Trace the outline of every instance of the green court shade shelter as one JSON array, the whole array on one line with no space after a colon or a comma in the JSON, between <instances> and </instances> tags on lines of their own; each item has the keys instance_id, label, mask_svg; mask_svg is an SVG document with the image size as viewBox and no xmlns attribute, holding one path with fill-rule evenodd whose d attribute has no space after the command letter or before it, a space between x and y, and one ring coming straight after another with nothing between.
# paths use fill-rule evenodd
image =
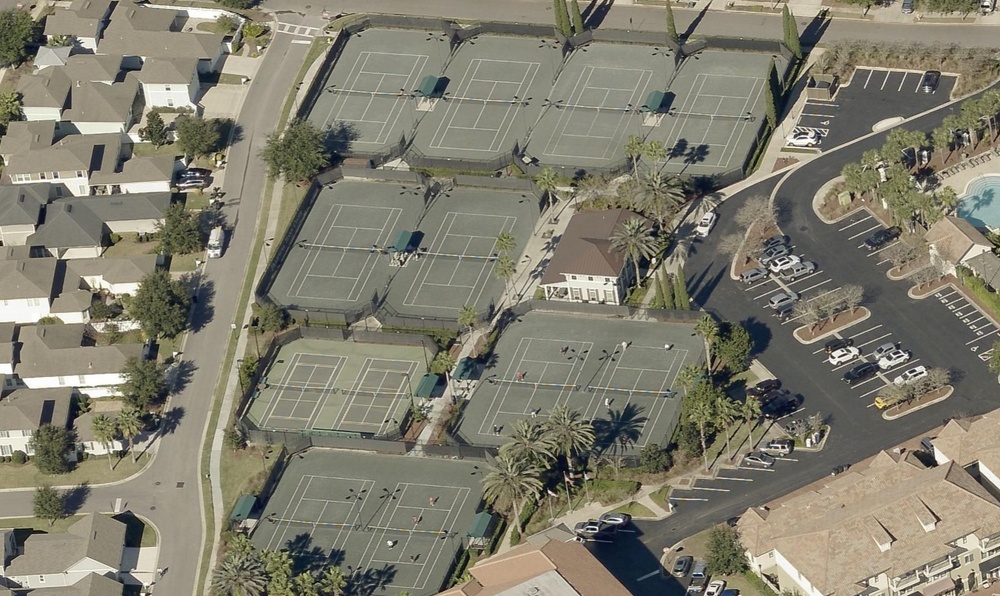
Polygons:
<instances>
[{"instance_id":1,"label":"green court shade shelter","mask_svg":"<svg viewBox=\"0 0 1000 596\"><path fill-rule=\"evenodd\" d=\"M237 502L230 517L230 521L237 522L241 522L247 519L255 506L257 500L255 496L251 495L242 495Z\"/></svg>"},{"instance_id":2,"label":"green court shade shelter","mask_svg":"<svg viewBox=\"0 0 1000 596\"><path fill-rule=\"evenodd\" d=\"M465 357L458 362L453 378L456 380L470 380L475 372L476 368L476 364L474 359L469 357Z\"/></svg>"},{"instance_id":3,"label":"green court shade shelter","mask_svg":"<svg viewBox=\"0 0 1000 596\"><path fill-rule=\"evenodd\" d=\"M655 90L653 90L648 95L642 107L645 110L651 112L659 112L664 100L665 96L664 92Z\"/></svg>"},{"instance_id":4,"label":"green court shade shelter","mask_svg":"<svg viewBox=\"0 0 1000 596\"><path fill-rule=\"evenodd\" d=\"M431 398L434 389L438 383L440 378L437 374L428 373L423 375L419 383L415 393L415 397L422 398Z\"/></svg>"},{"instance_id":5,"label":"green court shade shelter","mask_svg":"<svg viewBox=\"0 0 1000 596\"><path fill-rule=\"evenodd\" d=\"M467 534L469 541L469 548L473 548L482 549L487 547L492 537L493 532L495 528L495 517L486 510L477 514L474 518L471 526Z\"/></svg>"},{"instance_id":6,"label":"green court shade shelter","mask_svg":"<svg viewBox=\"0 0 1000 596\"><path fill-rule=\"evenodd\" d=\"M400 230L397 234L391 246L391 248L397 252L404 252L408 251L413 235L412 231Z\"/></svg>"},{"instance_id":7,"label":"green court shade shelter","mask_svg":"<svg viewBox=\"0 0 1000 596\"><path fill-rule=\"evenodd\" d=\"M421 81L416 91L417 95L424 97L431 97L434 93L437 87L439 79L435 76L431 75L426 75Z\"/></svg>"}]
</instances>

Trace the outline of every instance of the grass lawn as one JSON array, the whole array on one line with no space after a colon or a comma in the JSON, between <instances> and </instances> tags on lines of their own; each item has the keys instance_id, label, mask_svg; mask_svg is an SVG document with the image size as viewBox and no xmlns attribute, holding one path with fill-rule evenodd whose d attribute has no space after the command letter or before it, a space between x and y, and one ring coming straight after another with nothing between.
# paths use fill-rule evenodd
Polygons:
<instances>
[{"instance_id":1,"label":"grass lawn","mask_svg":"<svg viewBox=\"0 0 1000 596\"><path fill-rule=\"evenodd\" d=\"M47 533L65 533L71 525L84 516L81 515L74 515L57 520L51 526L48 520L42 520L33 517L23 518L0 518L0 527L11 528L17 530L34 530Z\"/></svg>"},{"instance_id":2,"label":"grass lawn","mask_svg":"<svg viewBox=\"0 0 1000 596\"><path fill-rule=\"evenodd\" d=\"M238 75L227 73L220 74L218 79L217 84L242 85L243 83L243 75Z\"/></svg>"},{"instance_id":3,"label":"grass lawn","mask_svg":"<svg viewBox=\"0 0 1000 596\"><path fill-rule=\"evenodd\" d=\"M172 144L168 144L157 147L150 143L135 143L133 146L133 155L137 157L148 157L161 156L165 155L174 157L178 157L178 150L173 147Z\"/></svg>"},{"instance_id":4,"label":"grass lawn","mask_svg":"<svg viewBox=\"0 0 1000 596\"><path fill-rule=\"evenodd\" d=\"M112 246L107 248L104 254L104 258L123 258L151 254L157 253L158 242L154 240L146 242L138 242L135 235L129 234L120 240Z\"/></svg>"},{"instance_id":5,"label":"grass lawn","mask_svg":"<svg viewBox=\"0 0 1000 596\"><path fill-rule=\"evenodd\" d=\"M671 486L665 486L665 487L650 494L650 498L665 511L669 511L670 509L668 502L669 495L671 491Z\"/></svg>"},{"instance_id":6,"label":"grass lawn","mask_svg":"<svg viewBox=\"0 0 1000 596\"><path fill-rule=\"evenodd\" d=\"M255 446L251 446L246 449L237 451L227 448L223 451L221 462L221 485L224 503L228 512L234 505L239 496L246 494L257 494L262 487L267 474L275 464L278 448L259 448ZM262 456L269 458L264 460Z\"/></svg>"},{"instance_id":7,"label":"grass lawn","mask_svg":"<svg viewBox=\"0 0 1000 596\"><path fill-rule=\"evenodd\" d=\"M138 547L149 547L156 546L158 542L158 536L152 525L147 523L142 519L130 512L125 512L114 516L115 519L126 524L126 529L125 546L133 548Z\"/></svg>"},{"instance_id":8,"label":"grass lawn","mask_svg":"<svg viewBox=\"0 0 1000 596\"><path fill-rule=\"evenodd\" d=\"M707 529L699 533L684 539L682 542L684 549L680 554L693 556L697 559L704 559L708 551L707 547L709 535L711 529ZM740 591L741 596L772 596L763 592L756 586L748 581L744 575L727 576L723 575L711 577L712 580L721 579L727 582L726 589L736 589Z\"/></svg>"},{"instance_id":9,"label":"grass lawn","mask_svg":"<svg viewBox=\"0 0 1000 596\"><path fill-rule=\"evenodd\" d=\"M11 528L18 530L29 530L32 532L21 532L21 540L29 533L46 533L50 534L65 533L69 527L85 516L79 514L56 520L53 525L47 520L42 520L33 517L25 518L0 518L0 527ZM157 545L158 541L157 534L154 528L130 512L126 512L113 516L113 518L127 525L125 543L125 547L152 547Z\"/></svg>"},{"instance_id":10,"label":"grass lawn","mask_svg":"<svg viewBox=\"0 0 1000 596\"><path fill-rule=\"evenodd\" d=\"M110 470L107 456L92 457L77 464L71 472L61 475L46 475L41 473L30 463L22 465L12 464L0 464L0 489L23 488L33 488L43 484L58 486L78 486L86 483L91 486L124 479L140 471L149 462L149 454L139 457L139 462L133 462L131 454L120 461L112 456L112 463L116 464L114 470Z\"/></svg>"},{"instance_id":11,"label":"grass lawn","mask_svg":"<svg viewBox=\"0 0 1000 596\"><path fill-rule=\"evenodd\" d=\"M638 518L654 518L655 516L653 512L647 507L637 502L631 502L623 506L617 508L612 511L617 512L626 513Z\"/></svg>"},{"instance_id":12,"label":"grass lawn","mask_svg":"<svg viewBox=\"0 0 1000 596\"><path fill-rule=\"evenodd\" d=\"M185 194L185 207L189 210L203 210L209 207L210 194L203 192L190 192Z\"/></svg>"},{"instance_id":13,"label":"grass lawn","mask_svg":"<svg viewBox=\"0 0 1000 596\"><path fill-rule=\"evenodd\" d=\"M726 430L724 429L717 434L714 442L707 447L708 461L710 465L714 463L728 463L727 451ZM747 423L743 422L736 427L729 429L731 436L729 442L731 453L735 459L739 459L737 455L741 449L747 449L749 446L748 442L749 436ZM759 441L764 431L763 428L756 428L755 426L753 436L754 441Z\"/></svg>"},{"instance_id":14,"label":"grass lawn","mask_svg":"<svg viewBox=\"0 0 1000 596\"><path fill-rule=\"evenodd\" d=\"M169 271L172 273L196 271L196 260L201 259L204 255L200 252L181 255L171 255Z\"/></svg>"},{"instance_id":15,"label":"grass lawn","mask_svg":"<svg viewBox=\"0 0 1000 596\"><path fill-rule=\"evenodd\" d=\"M275 238L277 240L283 238L295 213L305 196L308 188L299 186L295 184L286 184L282 190L282 195L278 221L276 229L277 231Z\"/></svg>"},{"instance_id":16,"label":"grass lawn","mask_svg":"<svg viewBox=\"0 0 1000 596\"><path fill-rule=\"evenodd\" d=\"M183 342L185 334L183 333L173 338L162 338L158 340L158 349L157 354L159 362L162 362L172 357L173 352L179 350Z\"/></svg>"}]
</instances>

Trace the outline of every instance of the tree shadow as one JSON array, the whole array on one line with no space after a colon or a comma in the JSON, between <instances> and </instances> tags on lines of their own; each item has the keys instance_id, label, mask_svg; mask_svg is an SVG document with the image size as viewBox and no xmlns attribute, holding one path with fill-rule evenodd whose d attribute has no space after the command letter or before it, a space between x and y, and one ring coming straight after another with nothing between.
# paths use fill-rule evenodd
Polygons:
<instances>
[{"instance_id":1,"label":"tree shadow","mask_svg":"<svg viewBox=\"0 0 1000 596\"><path fill-rule=\"evenodd\" d=\"M824 9L812 18L809 23L803 30L800 36L802 46L807 47L811 47L818 43L829 26L831 22L828 9Z\"/></svg>"},{"instance_id":2,"label":"tree shadow","mask_svg":"<svg viewBox=\"0 0 1000 596\"><path fill-rule=\"evenodd\" d=\"M752 349L749 358L753 358L762 353L767 349L773 336L771 329L765 323L754 316L741 320L740 324L746 329L750 336L752 341Z\"/></svg>"},{"instance_id":3,"label":"tree shadow","mask_svg":"<svg viewBox=\"0 0 1000 596\"><path fill-rule=\"evenodd\" d=\"M324 130L324 145L331 154L337 156L346 154L350 149L351 144L360 137L360 133L354 124L341 121L338 121Z\"/></svg>"},{"instance_id":4,"label":"tree shadow","mask_svg":"<svg viewBox=\"0 0 1000 596\"><path fill-rule=\"evenodd\" d=\"M667 152L666 160L674 159L682 157L688 152L689 142L684 138L679 138L671 148Z\"/></svg>"},{"instance_id":5,"label":"tree shadow","mask_svg":"<svg viewBox=\"0 0 1000 596\"><path fill-rule=\"evenodd\" d=\"M597 29L604 21L614 4L614 0L601 0L599 1L595 0L587 7L586 14L582 13L586 29Z\"/></svg>"},{"instance_id":6,"label":"tree shadow","mask_svg":"<svg viewBox=\"0 0 1000 596\"><path fill-rule=\"evenodd\" d=\"M214 309L215 285L213 281L207 279L203 279L192 296L192 314L190 322L190 331L197 332L203 329L214 317Z\"/></svg>"},{"instance_id":7,"label":"tree shadow","mask_svg":"<svg viewBox=\"0 0 1000 596\"><path fill-rule=\"evenodd\" d=\"M617 452L623 451L637 442L647 418L641 415L642 408L633 403L629 403L619 410L610 409L607 420L603 418L593 419L593 425L595 438L594 446L598 453L604 453L608 451Z\"/></svg>"},{"instance_id":8,"label":"tree shadow","mask_svg":"<svg viewBox=\"0 0 1000 596\"><path fill-rule=\"evenodd\" d=\"M213 148L214 152L222 151L226 148L244 139L243 129L241 125L232 118L221 118L217 119L219 131L219 140Z\"/></svg>"},{"instance_id":9,"label":"tree shadow","mask_svg":"<svg viewBox=\"0 0 1000 596\"><path fill-rule=\"evenodd\" d=\"M81 510L91 492L91 488L86 481L76 486L67 489L63 494L64 510L66 515L70 516L74 515Z\"/></svg>"},{"instance_id":10,"label":"tree shadow","mask_svg":"<svg viewBox=\"0 0 1000 596\"><path fill-rule=\"evenodd\" d=\"M162 415L157 433L161 436L172 434L176 431L185 414L185 408L176 405Z\"/></svg>"},{"instance_id":11,"label":"tree shadow","mask_svg":"<svg viewBox=\"0 0 1000 596\"><path fill-rule=\"evenodd\" d=\"M723 278L727 276L726 269L722 267L714 276L708 277L708 271L704 272L702 278L696 286L697 290L691 293L695 303L700 306L705 304L714 290Z\"/></svg>"},{"instance_id":12,"label":"tree shadow","mask_svg":"<svg viewBox=\"0 0 1000 596\"><path fill-rule=\"evenodd\" d=\"M684 32L679 35L680 39L682 43L691 37L700 23L706 15L711 3L707 3L704 7L696 16L687 27Z\"/></svg>"},{"instance_id":13,"label":"tree shadow","mask_svg":"<svg viewBox=\"0 0 1000 596\"><path fill-rule=\"evenodd\" d=\"M320 571L331 565L329 558L322 548L313 544L311 533L303 532L286 541L285 548L292 560L292 573L296 575L306 572ZM340 551L331 551L332 554Z\"/></svg>"},{"instance_id":14,"label":"tree shadow","mask_svg":"<svg viewBox=\"0 0 1000 596\"><path fill-rule=\"evenodd\" d=\"M165 379L165 383L170 393L177 394L183 391L191 381L194 371L197 370L197 365L191 360L180 360L169 366L166 372Z\"/></svg>"},{"instance_id":15,"label":"tree shadow","mask_svg":"<svg viewBox=\"0 0 1000 596\"><path fill-rule=\"evenodd\" d=\"M373 569L372 568L366 569L359 575L353 575L349 580L345 593L354 596L371 596L377 591L383 591L394 580L396 573L395 566L384 564L381 568Z\"/></svg>"}]
</instances>

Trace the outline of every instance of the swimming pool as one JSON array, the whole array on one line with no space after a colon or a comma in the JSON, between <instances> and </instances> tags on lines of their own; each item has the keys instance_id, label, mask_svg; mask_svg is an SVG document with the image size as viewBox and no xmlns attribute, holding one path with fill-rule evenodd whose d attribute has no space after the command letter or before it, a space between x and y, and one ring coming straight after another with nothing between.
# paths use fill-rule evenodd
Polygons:
<instances>
[{"instance_id":1,"label":"swimming pool","mask_svg":"<svg viewBox=\"0 0 1000 596\"><path fill-rule=\"evenodd\" d=\"M978 228L1000 229L1000 175L986 175L969 182L964 195L960 198L957 211L958 216L969 222Z\"/></svg>"}]
</instances>

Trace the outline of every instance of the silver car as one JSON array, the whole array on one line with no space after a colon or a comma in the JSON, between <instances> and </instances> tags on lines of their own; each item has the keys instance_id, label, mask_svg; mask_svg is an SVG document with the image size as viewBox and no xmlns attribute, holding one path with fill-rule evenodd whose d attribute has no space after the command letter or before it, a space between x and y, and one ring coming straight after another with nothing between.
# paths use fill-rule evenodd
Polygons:
<instances>
[{"instance_id":1,"label":"silver car","mask_svg":"<svg viewBox=\"0 0 1000 596\"><path fill-rule=\"evenodd\" d=\"M808 261L798 262L781 271L780 276L784 281L793 281L800 277L811 274L816 271L817 266L814 262Z\"/></svg>"},{"instance_id":2,"label":"silver car","mask_svg":"<svg viewBox=\"0 0 1000 596\"><path fill-rule=\"evenodd\" d=\"M882 358L886 354L895 350L899 347L899 344L891 342L889 342L880 345L873 350L871 354L872 358L876 360L876 361Z\"/></svg>"},{"instance_id":3,"label":"silver car","mask_svg":"<svg viewBox=\"0 0 1000 596\"><path fill-rule=\"evenodd\" d=\"M778 309L784 305L793 303L799 299L798 294L791 291L786 292L781 292L775 295L769 300L768 305L773 309Z\"/></svg>"},{"instance_id":4,"label":"silver car","mask_svg":"<svg viewBox=\"0 0 1000 596\"><path fill-rule=\"evenodd\" d=\"M745 465L768 468L772 467L774 465L775 461L774 457L762 452L751 452L744 457L743 464Z\"/></svg>"},{"instance_id":5,"label":"silver car","mask_svg":"<svg viewBox=\"0 0 1000 596\"><path fill-rule=\"evenodd\" d=\"M740 281L747 284L751 284L755 282L768 277L768 270L761 268L752 268L742 272L739 276Z\"/></svg>"}]
</instances>

